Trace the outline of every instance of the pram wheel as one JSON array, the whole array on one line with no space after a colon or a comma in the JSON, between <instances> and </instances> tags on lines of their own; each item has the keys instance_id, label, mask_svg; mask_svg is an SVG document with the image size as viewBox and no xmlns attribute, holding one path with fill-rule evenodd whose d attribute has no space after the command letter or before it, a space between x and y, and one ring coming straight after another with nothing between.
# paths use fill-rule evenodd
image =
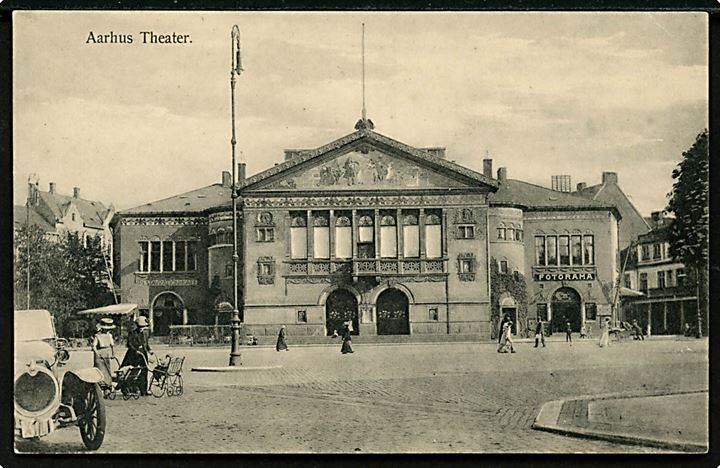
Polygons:
<instances>
[{"instance_id":1,"label":"pram wheel","mask_svg":"<svg viewBox=\"0 0 720 468\"><path fill-rule=\"evenodd\" d=\"M161 380L153 376L153 378L151 384L150 391L153 396L157 398L161 398L162 397L164 393L164 389Z\"/></svg>"}]
</instances>

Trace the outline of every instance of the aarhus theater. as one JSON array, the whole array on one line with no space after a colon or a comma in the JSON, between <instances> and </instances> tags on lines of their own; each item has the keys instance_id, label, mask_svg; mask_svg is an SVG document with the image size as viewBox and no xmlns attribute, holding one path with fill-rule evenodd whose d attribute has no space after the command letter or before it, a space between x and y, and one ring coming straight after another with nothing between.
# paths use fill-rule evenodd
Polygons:
<instances>
[{"instance_id":1,"label":"aarhus theater.","mask_svg":"<svg viewBox=\"0 0 720 468\"><path fill-rule=\"evenodd\" d=\"M239 168L239 256L241 311L244 333L275 335L280 325L286 325L289 335L330 335L349 319L359 335L404 334L470 334L490 337L499 312L512 315L521 334L541 315L557 328L569 321L576 330L583 324L598 324L602 316L610 315L617 270L619 214L614 207L593 200L507 178L507 169L501 168L493 179L491 159L484 160L482 174L445 159L445 148L416 148L374 132L372 121L361 119L356 125L356 131L314 150L285 150L284 161L256 175L245 177L243 164ZM122 301L137 303L150 320L155 335L167 334L171 325L228 322L227 303L232 301L232 223L230 174L224 172L222 182L118 213L114 221L115 243ZM491 298L490 265L501 275L525 278L527 293L523 301L507 291Z\"/></svg>"}]
</instances>

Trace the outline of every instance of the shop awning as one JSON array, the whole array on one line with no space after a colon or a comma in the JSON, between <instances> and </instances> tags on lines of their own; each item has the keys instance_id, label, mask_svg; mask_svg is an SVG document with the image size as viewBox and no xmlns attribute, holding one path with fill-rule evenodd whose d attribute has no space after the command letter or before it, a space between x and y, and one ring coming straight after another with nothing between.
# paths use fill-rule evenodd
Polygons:
<instances>
[{"instance_id":1,"label":"shop awning","mask_svg":"<svg viewBox=\"0 0 720 468\"><path fill-rule=\"evenodd\" d=\"M137 304L131 303L122 303L120 304L115 304L97 308L89 309L78 312L78 315L127 315L133 313L137 310Z\"/></svg>"},{"instance_id":2,"label":"shop awning","mask_svg":"<svg viewBox=\"0 0 720 468\"><path fill-rule=\"evenodd\" d=\"M624 287L620 287L619 293L620 297L641 297L645 295L645 294L639 291L631 289L631 288Z\"/></svg>"}]
</instances>

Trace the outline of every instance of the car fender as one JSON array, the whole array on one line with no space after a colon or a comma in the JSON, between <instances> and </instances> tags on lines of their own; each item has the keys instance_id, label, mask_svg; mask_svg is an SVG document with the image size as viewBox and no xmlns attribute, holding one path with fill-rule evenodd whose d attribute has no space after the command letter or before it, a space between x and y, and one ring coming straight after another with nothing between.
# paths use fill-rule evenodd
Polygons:
<instances>
[{"instance_id":1,"label":"car fender","mask_svg":"<svg viewBox=\"0 0 720 468\"><path fill-rule=\"evenodd\" d=\"M94 367L84 368L78 369L68 370L65 375L72 374L80 380L87 383L97 383L103 381L104 377L102 373L98 368Z\"/></svg>"}]
</instances>

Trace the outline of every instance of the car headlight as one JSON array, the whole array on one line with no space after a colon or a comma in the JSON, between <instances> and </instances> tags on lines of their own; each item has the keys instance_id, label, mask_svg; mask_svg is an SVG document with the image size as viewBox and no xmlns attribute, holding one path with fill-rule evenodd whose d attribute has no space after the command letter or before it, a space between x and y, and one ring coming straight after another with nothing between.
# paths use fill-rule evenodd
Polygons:
<instances>
[{"instance_id":1,"label":"car headlight","mask_svg":"<svg viewBox=\"0 0 720 468\"><path fill-rule=\"evenodd\" d=\"M14 400L16 409L22 413L31 415L42 413L49 409L56 401L59 394L59 386L57 381L52 372L42 366L31 366L27 370L16 375L14 386Z\"/></svg>"}]
</instances>

